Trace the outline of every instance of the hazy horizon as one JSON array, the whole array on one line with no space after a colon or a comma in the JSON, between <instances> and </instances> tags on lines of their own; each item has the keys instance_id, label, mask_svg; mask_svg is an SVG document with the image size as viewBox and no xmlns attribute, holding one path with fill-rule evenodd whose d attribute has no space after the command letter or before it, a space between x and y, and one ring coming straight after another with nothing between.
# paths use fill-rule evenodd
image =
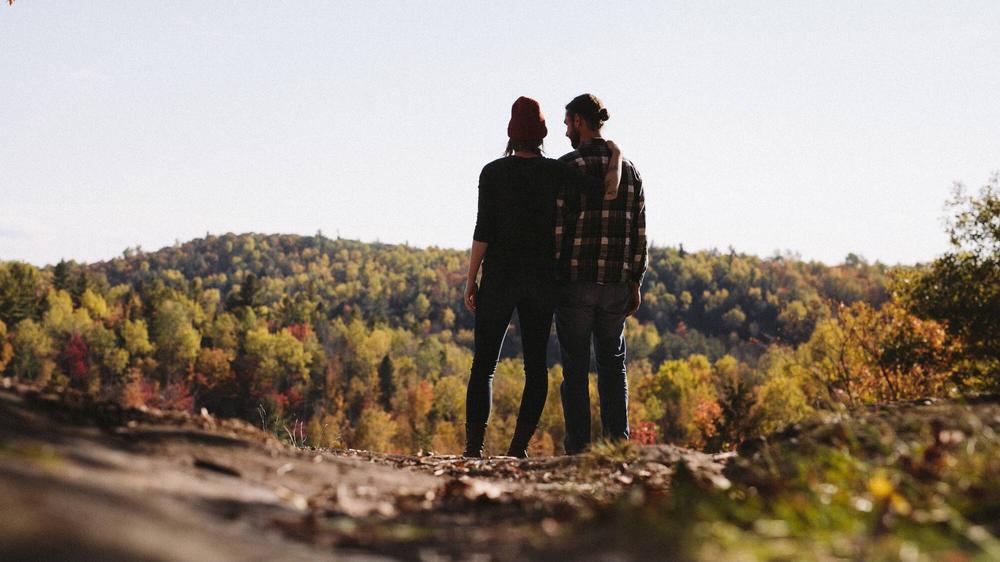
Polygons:
<instances>
[{"instance_id":1,"label":"hazy horizon","mask_svg":"<svg viewBox=\"0 0 1000 562\"><path fill-rule=\"evenodd\" d=\"M402 5L302 2L292 8L260 3L19 2L0 4L0 73L6 76L0 128L0 259L52 265L62 258L90 262L114 258L129 246L156 249L213 233L315 234L424 247L468 248L474 224L479 169L503 151L510 105L519 94L538 98L548 120L547 155L556 157L570 150L562 125L563 105L585 90L601 96L612 114L604 135L617 141L643 175L648 211L647 234L656 245L737 252L767 257L787 250L832 265L851 253L888 264L927 262L948 248L940 220L954 180L976 190L1000 164L1000 4L984 1L953 4L877 2L827 6L775 1L759 7L648 2L617 6L594 2L553 5Z\"/></svg>"},{"instance_id":2,"label":"hazy horizon","mask_svg":"<svg viewBox=\"0 0 1000 562\"><path fill-rule=\"evenodd\" d=\"M140 244L125 247L115 255L88 261L75 260L76 262L89 264L105 262L123 257L126 251L140 249L145 255L199 240L205 240L207 236L218 237L229 235L239 236L250 235L269 236L273 235L311 237L318 233L272 232L258 232L252 231L236 232L228 231L226 232L209 232L183 240L176 239L171 243L154 247L146 247ZM415 244L405 240L400 242L375 239L367 240L346 236L341 233L320 231L319 234L329 240L344 240L366 244L400 245L419 250L434 248L446 250L468 251L469 247L459 247L435 244ZM736 254L754 256L764 259L776 257L790 257L807 262L817 262L830 266L841 265L845 262L846 254L841 260L829 261L811 259L791 249L777 249L767 254L761 254L744 251L737 247L730 246ZM708 252L729 253L730 247L691 248L682 243L662 244L655 240L648 240L649 248L676 248L683 246L684 251L688 253ZM904 263L900 262L890 263L876 260L855 252L850 252L872 264L881 263L888 266L907 265L917 265L923 262ZM44 263L21 260L41 268L54 266L61 260L74 261L74 258L67 257Z\"/></svg>"}]
</instances>

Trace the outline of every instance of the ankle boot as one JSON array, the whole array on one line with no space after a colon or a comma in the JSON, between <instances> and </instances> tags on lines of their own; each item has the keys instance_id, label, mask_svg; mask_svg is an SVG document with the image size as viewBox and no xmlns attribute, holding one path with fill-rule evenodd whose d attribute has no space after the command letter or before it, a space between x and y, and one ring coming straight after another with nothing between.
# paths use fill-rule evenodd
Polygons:
<instances>
[{"instance_id":1,"label":"ankle boot","mask_svg":"<svg viewBox=\"0 0 1000 562\"><path fill-rule=\"evenodd\" d=\"M527 449L536 427L532 426L525 426L518 423L506 455L519 458L527 458Z\"/></svg>"},{"instance_id":2,"label":"ankle boot","mask_svg":"<svg viewBox=\"0 0 1000 562\"><path fill-rule=\"evenodd\" d=\"M472 424L466 423L466 447L462 456L470 458L483 458L483 445L487 424Z\"/></svg>"}]
</instances>

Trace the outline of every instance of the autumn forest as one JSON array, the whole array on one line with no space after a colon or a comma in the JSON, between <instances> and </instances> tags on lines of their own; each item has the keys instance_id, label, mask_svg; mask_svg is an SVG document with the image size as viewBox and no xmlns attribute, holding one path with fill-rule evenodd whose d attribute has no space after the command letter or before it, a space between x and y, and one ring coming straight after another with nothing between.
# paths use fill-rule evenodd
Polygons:
<instances>
[{"instance_id":1,"label":"autumn forest","mask_svg":"<svg viewBox=\"0 0 1000 562\"><path fill-rule=\"evenodd\" d=\"M458 453L463 443L465 389L471 362L473 316L461 306L467 251L360 242L314 235L216 234L150 252L130 247L118 258L90 265L65 261L43 268L19 262L0 262L0 372L9 377L54 389L70 389L127 406L200 411L247 420L294 444L411 453ZM997 387L995 294L997 290L996 177L977 194L955 192L948 229L955 250L931 264L890 267L852 255L832 266L784 255L763 258L730 251L687 251L682 247L651 247L642 307L626 326L632 438L643 443L668 442L717 452L822 411L870 403L928 396L950 396ZM523 381L516 321L512 322L497 371L487 450L499 453L512 432ZM562 415L558 398L559 355L554 336L550 341L549 398L530 452L549 456L561 452ZM596 421L596 388L591 391Z\"/></svg>"}]
</instances>

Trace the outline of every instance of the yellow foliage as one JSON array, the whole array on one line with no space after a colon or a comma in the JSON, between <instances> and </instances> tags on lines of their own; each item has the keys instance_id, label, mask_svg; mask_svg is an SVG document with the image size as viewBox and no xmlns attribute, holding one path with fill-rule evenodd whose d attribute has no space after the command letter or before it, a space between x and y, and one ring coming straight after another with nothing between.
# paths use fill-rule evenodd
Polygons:
<instances>
[{"instance_id":1,"label":"yellow foliage","mask_svg":"<svg viewBox=\"0 0 1000 562\"><path fill-rule=\"evenodd\" d=\"M464 438L461 434L459 427L460 424L456 422L439 421L431 443L432 450L438 454L460 454L464 447Z\"/></svg>"},{"instance_id":2,"label":"yellow foliage","mask_svg":"<svg viewBox=\"0 0 1000 562\"><path fill-rule=\"evenodd\" d=\"M351 447L358 449L380 452L390 452L392 440L397 431L396 423L389 414L379 408L370 407L363 410L354 432Z\"/></svg>"},{"instance_id":3,"label":"yellow foliage","mask_svg":"<svg viewBox=\"0 0 1000 562\"><path fill-rule=\"evenodd\" d=\"M109 312L108 306L105 299L88 288L83 293L80 297L80 305L87 310L92 318L103 319L108 318Z\"/></svg>"}]
</instances>

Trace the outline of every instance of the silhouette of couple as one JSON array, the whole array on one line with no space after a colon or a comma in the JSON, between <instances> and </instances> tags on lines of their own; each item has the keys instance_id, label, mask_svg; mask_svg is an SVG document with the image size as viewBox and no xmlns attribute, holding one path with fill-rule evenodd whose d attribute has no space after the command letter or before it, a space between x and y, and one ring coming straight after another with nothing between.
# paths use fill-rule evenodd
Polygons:
<instances>
[{"instance_id":1,"label":"silhouette of couple","mask_svg":"<svg viewBox=\"0 0 1000 562\"><path fill-rule=\"evenodd\" d=\"M573 151L556 160L542 156L542 143L548 131L538 102L522 96L512 105L506 156L484 166L479 179L478 211L464 300L467 308L475 314L475 348L466 401L466 457L481 457L491 408L492 381L504 337L513 313L517 309L524 359L525 383L516 426L507 456L525 457L545 403L548 390L546 351L554 313L563 368L560 391L566 426L564 446L568 455L584 451L591 442L589 380L591 342L593 338L597 367L600 410L604 439L628 439L628 391L626 378L624 328L626 317L637 310L641 300L640 289L647 262L644 198L639 174L613 143L601 138L601 128L610 116L598 97L584 93L567 104L564 123Z\"/></svg>"}]
</instances>

